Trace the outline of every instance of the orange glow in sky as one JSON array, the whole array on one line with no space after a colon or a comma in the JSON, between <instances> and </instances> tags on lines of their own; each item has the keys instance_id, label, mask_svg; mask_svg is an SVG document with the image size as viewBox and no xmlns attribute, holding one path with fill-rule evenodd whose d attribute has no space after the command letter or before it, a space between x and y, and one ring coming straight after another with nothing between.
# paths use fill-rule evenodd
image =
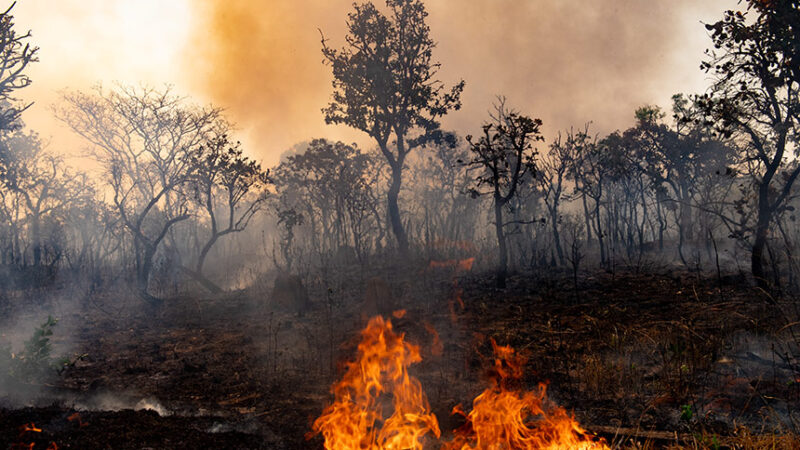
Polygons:
<instances>
[{"instance_id":1,"label":"orange glow in sky","mask_svg":"<svg viewBox=\"0 0 800 450\"><path fill-rule=\"evenodd\" d=\"M33 30L31 42L40 47L39 61L28 71L34 83L19 96L36 104L23 116L28 126L50 140L52 149L76 155L83 144L50 115L50 106L58 102L60 89L88 89L96 83L171 85L200 104L213 103L226 109L230 118L238 125L246 151L269 165L276 163L280 154L298 142L323 137L373 145L361 132L325 125L321 111L330 98L330 69L321 63L319 28L335 47L343 42L346 16L352 10L351 1L305 0L20 0L14 9L17 31ZM717 20L725 9L736 7L736 0L609 0L602 2L535 0L431 0L427 2L432 36L438 43L434 58L442 63L441 78L448 86L463 78L466 82L462 110L445 117L444 126L465 135L479 128L496 95L507 95L510 105L544 121L545 135L592 120L596 132L608 132L633 125L633 109L646 103L668 107L671 94L703 92L706 77L698 67L710 42L701 22Z\"/></svg>"}]
</instances>

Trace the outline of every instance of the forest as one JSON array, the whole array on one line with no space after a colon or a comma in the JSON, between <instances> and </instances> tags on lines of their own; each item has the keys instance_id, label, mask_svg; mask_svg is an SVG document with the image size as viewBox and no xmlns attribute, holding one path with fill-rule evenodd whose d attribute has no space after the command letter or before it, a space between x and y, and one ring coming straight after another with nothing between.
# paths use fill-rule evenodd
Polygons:
<instances>
[{"instance_id":1,"label":"forest","mask_svg":"<svg viewBox=\"0 0 800 450\"><path fill-rule=\"evenodd\" d=\"M463 108L470 79L444 79L436 41L444 37L428 24L430 1L374 0L349 7L344 36L319 30L318 70L331 76L327 102L313 111L320 122L359 131L369 145L315 136L282 150L278 164L264 164L224 106L188 97L177 86L117 83L61 90L49 114L84 145L80 159L65 156L46 133L26 125L31 68L42 62L36 32L17 20L13 3L0 16L0 448L19 449L259 448L378 449L800 448L800 183L800 3L796 0L742 0L704 27L707 51L695 61L708 83L704 91L675 93L669 105L643 104L629 111L630 123L613 132L599 132L591 117L555 132L533 106L498 93L476 129L448 129L442 122Z\"/></svg>"}]
</instances>

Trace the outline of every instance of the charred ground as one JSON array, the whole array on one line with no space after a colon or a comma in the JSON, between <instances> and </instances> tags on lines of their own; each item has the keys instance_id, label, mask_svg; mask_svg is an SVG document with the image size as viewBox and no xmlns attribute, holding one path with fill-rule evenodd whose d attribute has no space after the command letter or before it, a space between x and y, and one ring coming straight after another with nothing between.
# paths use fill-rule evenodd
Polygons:
<instances>
[{"instance_id":1,"label":"charred ground","mask_svg":"<svg viewBox=\"0 0 800 450\"><path fill-rule=\"evenodd\" d=\"M709 447L732 442L757 448L774 441L781 448L791 448L798 416L793 407L800 399L797 360L793 303L772 298L736 279L709 278L686 272L608 273L581 279L576 292L571 277L514 275L504 290L495 289L493 274L460 274L428 268L406 271L407 276L381 274L394 307L408 310L403 319L392 318L395 327L422 348L423 361L411 370L420 380L445 434L461 424L450 412L457 403L467 406L483 388L482 374L491 355L490 338L529 354L527 388L546 381L550 398L573 412L581 423L617 445L632 445L631 438L651 446L679 445ZM53 441L61 448L322 448L320 437L305 440L310 424L330 400L329 386L342 373L342 363L352 358L371 300L364 294L375 281L353 272L335 284L321 280L307 284L312 308L300 314L270 300L270 291L251 290L204 298L173 298L151 307L136 299L103 298L86 301L54 329L55 349L64 338L57 327L77 324L69 346L72 355L86 355L59 374L40 383L14 386L5 396L0 414L0 448L31 441L44 448ZM43 432L19 436L19 427L33 421ZM28 307L28 314L38 315L50 308L45 300L41 305ZM432 328L438 331L443 351L439 352ZM463 309L453 299L462 291Z\"/></svg>"}]
</instances>

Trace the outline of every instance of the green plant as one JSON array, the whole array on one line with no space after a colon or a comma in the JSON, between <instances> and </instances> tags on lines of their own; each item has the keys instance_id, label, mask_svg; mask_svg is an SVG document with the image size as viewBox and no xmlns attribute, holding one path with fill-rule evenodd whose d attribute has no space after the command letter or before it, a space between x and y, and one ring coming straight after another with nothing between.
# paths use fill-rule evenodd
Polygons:
<instances>
[{"instance_id":1,"label":"green plant","mask_svg":"<svg viewBox=\"0 0 800 450\"><path fill-rule=\"evenodd\" d=\"M686 421L686 422L690 421L693 417L693 409L692 405L688 404L684 404L680 406L681 412L681 414L680 419Z\"/></svg>"},{"instance_id":2,"label":"green plant","mask_svg":"<svg viewBox=\"0 0 800 450\"><path fill-rule=\"evenodd\" d=\"M8 375L21 381L34 381L41 378L54 368L51 356L52 348L50 338L53 334L53 330L58 320L49 315L47 320L35 329L33 334L29 340L25 342L22 352L16 354L8 352L9 356L7 365L8 371Z\"/></svg>"}]
</instances>

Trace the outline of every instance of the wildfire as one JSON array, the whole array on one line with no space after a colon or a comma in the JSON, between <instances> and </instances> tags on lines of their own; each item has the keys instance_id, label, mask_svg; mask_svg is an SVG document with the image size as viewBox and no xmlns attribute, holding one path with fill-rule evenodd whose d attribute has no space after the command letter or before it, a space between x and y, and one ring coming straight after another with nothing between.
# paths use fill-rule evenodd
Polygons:
<instances>
[{"instance_id":1,"label":"wildfire","mask_svg":"<svg viewBox=\"0 0 800 450\"><path fill-rule=\"evenodd\" d=\"M439 438L440 432L436 417L429 410L428 403L418 380L408 374L408 366L421 361L419 347L404 341L404 334L393 332L391 321L375 316L363 331L356 361L348 364L346 372L342 380L331 388L336 399L313 424L313 431L308 437L321 433L325 440L325 448L331 450L370 449L423 449L423 436L430 432Z\"/></svg>"},{"instance_id":2,"label":"wildfire","mask_svg":"<svg viewBox=\"0 0 800 450\"><path fill-rule=\"evenodd\" d=\"M546 397L546 385L540 384L538 390L534 392L515 389L512 385L522 377L526 358L508 346L500 346L491 340L495 355L494 365L490 372L491 386L473 400L472 412L465 413L459 405L454 408L453 413L463 415L468 422L457 431L455 439L442 447L447 450L544 449L608 449L604 443L592 440L574 419L562 408L548 404Z\"/></svg>"},{"instance_id":3,"label":"wildfire","mask_svg":"<svg viewBox=\"0 0 800 450\"><path fill-rule=\"evenodd\" d=\"M344 450L423 449L423 436L430 433L439 439L440 433L437 419L432 413L419 381L408 374L408 366L421 361L419 347L404 341L404 334L394 332L390 321L375 316L362 332L356 361L348 364L343 380L333 385L335 400L313 424L313 430L307 437L323 434L327 450ZM490 373L490 386L473 401L472 409L468 414L458 405L452 412L465 416L466 424L455 432L455 437L440 448L447 450L609 449L604 442L593 440L565 410L547 401L545 384L540 385L537 391L527 391L514 387L522 379L526 358L508 346L501 346L492 341L495 357ZM433 328L427 323L429 333Z\"/></svg>"}]
</instances>

